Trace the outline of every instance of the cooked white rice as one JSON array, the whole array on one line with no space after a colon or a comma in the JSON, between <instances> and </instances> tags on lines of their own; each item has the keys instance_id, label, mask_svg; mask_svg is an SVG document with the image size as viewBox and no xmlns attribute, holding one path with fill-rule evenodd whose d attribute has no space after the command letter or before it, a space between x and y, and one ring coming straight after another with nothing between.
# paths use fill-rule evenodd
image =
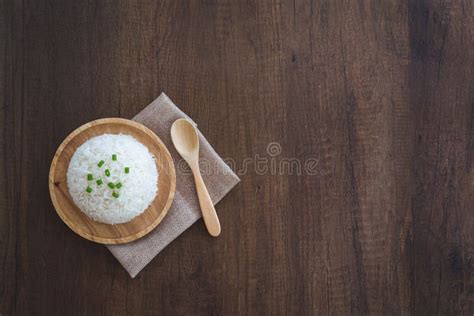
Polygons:
<instances>
[{"instance_id":1,"label":"cooked white rice","mask_svg":"<svg viewBox=\"0 0 474 316\"><path fill-rule=\"evenodd\" d=\"M74 154L70 162L67 173L68 190L75 204L90 218L99 222L110 224L116 224L128 222L145 211L154 199L157 193L158 172L154 158L145 146L129 135L117 135L105 134L90 139L80 146ZM122 184L120 188L110 188L107 183ZM110 170L110 176L105 175L105 170ZM88 174L92 174L93 180L88 180ZM98 164L101 160L105 161L100 168ZM100 186L96 183L99 179L103 182ZM112 160L112 155L116 155L116 160ZM128 166L129 174L124 172Z\"/></svg>"}]
</instances>

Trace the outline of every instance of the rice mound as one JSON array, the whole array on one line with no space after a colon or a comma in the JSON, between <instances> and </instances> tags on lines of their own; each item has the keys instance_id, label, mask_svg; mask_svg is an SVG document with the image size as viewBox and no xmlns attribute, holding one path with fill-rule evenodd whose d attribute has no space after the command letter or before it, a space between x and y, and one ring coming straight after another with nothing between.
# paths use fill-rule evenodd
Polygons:
<instances>
[{"instance_id":1,"label":"rice mound","mask_svg":"<svg viewBox=\"0 0 474 316\"><path fill-rule=\"evenodd\" d=\"M127 222L144 212L154 199L157 193L158 173L156 166L155 159L145 146L129 135L121 135L104 134L90 139L80 146L73 155L69 164L67 174L67 183L69 192L74 202L87 216L96 221L108 224L118 224ZM112 189L107 185L121 183L122 187ZM102 167L97 166L102 159L104 161ZM106 175L105 170L109 170L110 176ZM87 179L92 173L93 180ZM99 179L104 183L96 184ZM113 160L112 155L116 155L116 160ZM128 174L124 171L128 167ZM88 187L90 192L85 191Z\"/></svg>"}]
</instances>

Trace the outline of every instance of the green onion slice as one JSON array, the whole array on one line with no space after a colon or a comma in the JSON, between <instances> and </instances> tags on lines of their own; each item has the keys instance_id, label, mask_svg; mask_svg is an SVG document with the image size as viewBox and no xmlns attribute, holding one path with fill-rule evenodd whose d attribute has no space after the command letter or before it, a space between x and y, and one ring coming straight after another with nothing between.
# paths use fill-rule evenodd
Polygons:
<instances>
[{"instance_id":1,"label":"green onion slice","mask_svg":"<svg viewBox=\"0 0 474 316\"><path fill-rule=\"evenodd\" d=\"M93 180L93 175L91 174L87 174L87 180L89 181Z\"/></svg>"},{"instance_id":2,"label":"green onion slice","mask_svg":"<svg viewBox=\"0 0 474 316\"><path fill-rule=\"evenodd\" d=\"M119 182L115 184L115 188L120 189L122 187L122 183Z\"/></svg>"},{"instance_id":3,"label":"green onion slice","mask_svg":"<svg viewBox=\"0 0 474 316\"><path fill-rule=\"evenodd\" d=\"M109 184L108 182L108 187L112 189L116 188L115 187L115 184L110 182Z\"/></svg>"},{"instance_id":4,"label":"green onion slice","mask_svg":"<svg viewBox=\"0 0 474 316\"><path fill-rule=\"evenodd\" d=\"M103 166L105 162L106 161L102 160L98 163L98 166L99 168Z\"/></svg>"},{"instance_id":5,"label":"green onion slice","mask_svg":"<svg viewBox=\"0 0 474 316\"><path fill-rule=\"evenodd\" d=\"M118 198L119 197L119 193L118 193L114 191L112 194L113 197Z\"/></svg>"},{"instance_id":6,"label":"green onion slice","mask_svg":"<svg viewBox=\"0 0 474 316\"><path fill-rule=\"evenodd\" d=\"M110 176L110 172L109 169L107 169L105 170L105 174L108 178Z\"/></svg>"},{"instance_id":7,"label":"green onion slice","mask_svg":"<svg viewBox=\"0 0 474 316\"><path fill-rule=\"evenodd\" d=\"M129 172L129 167L125 167L124 171L127 175Z\"/></svg>"},{"instance_id":8,"label":"green onion slice","mask_svg":"<svg viewBox=\"0 0 474 316\"><path fill-rule=\"evenodd\" d=\"M92 192L92 188L88 186L85 191L88 193L91 193Z\"/></svg>"},{"instance_id":9,"label":"green onion slice","mask_svg":"<svg viewBox=\"0 0 474 316\"><path fill-rule=\"evenodd\" d=\"M116 154L112 154L112 160L115 161L117 160L117 155Z\"/></svg>"},{"instance_id":10,"label":"green onion slice","mask_svg":"<svg viewBox=\"0 0 474 316\"><path fill-rule=\"evenodd\" d=\"M102 179L100 179L96 181L97 185L102 185L103 183Z\"/></svg>"}]
</instances>

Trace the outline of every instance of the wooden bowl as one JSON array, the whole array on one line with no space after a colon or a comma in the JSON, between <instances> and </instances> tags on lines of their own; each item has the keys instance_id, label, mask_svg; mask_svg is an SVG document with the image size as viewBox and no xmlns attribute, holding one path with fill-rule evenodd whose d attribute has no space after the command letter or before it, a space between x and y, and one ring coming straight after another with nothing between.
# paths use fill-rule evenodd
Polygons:
<instances>
[{"instance_id":1,"label":"wooden bowl","mask_svg":"<svg viewBox=\"0 0 474 316\"><path fill-rule=\"evenodd\" d=\"M156 227L162 220L171 206L175 191L176 183L175 169L171 155L159 137L146 127L133 121L117 118L107 118L93 121L86 124L73 131L62 143L57 150L51 164L49 176L49 190L53 205L61 219L75 232L86 239L103 244L117 244L130 242L144 236ZM129 134L145 145L155 158L159 174L157 195L149 207L140 215L127 223L111 225L97 222L89 218L76 206L71 197L68 190L66 175L70 160L78 147L91 138L105 133L112 134Z\"/></svg>"}]
</instances>

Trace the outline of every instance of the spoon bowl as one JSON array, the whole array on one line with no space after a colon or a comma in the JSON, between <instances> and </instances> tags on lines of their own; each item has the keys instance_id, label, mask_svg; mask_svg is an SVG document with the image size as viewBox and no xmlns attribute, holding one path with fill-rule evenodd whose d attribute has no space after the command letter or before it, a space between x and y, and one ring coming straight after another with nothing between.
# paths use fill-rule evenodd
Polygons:
<instances>
[{"instance_id":1,"label":"spoon bowl","mask_svg":"<svg viewBox=\"0 0 474 316\"><path fill-rule=\"evenodd\" d=\"M188 163L192 159L197 161L199 149L199 141L197 133L192 123L185 119L177 119L173 124L171 128L171 133L172 141L175 147L178 152Z\"/></svg>"}]
</instances>

